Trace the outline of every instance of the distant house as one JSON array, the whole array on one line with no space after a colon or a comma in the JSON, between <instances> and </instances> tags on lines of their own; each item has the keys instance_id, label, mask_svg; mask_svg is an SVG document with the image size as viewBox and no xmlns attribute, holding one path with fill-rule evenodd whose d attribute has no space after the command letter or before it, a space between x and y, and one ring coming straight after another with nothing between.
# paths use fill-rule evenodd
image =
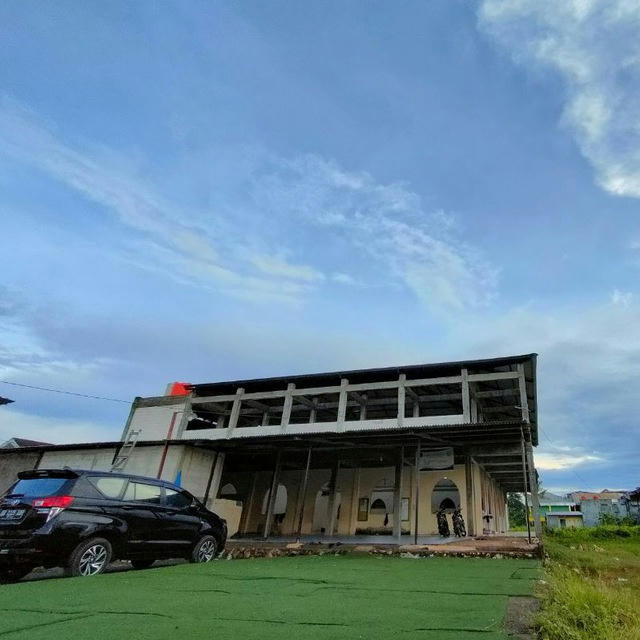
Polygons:
<instances>
[{"instance_id":1,"label":"distant house","mask_svg":"<svg viewBox=\"0 0 640 640\"><path fill-rule=\"evenodd\" d=\"M0 444L0 448L6 449L7 448L23 448L34 447L47 446L51 444L48 443L26 439L22 438L14 437Z\"/></svg>"},{"instance_id":2,"label":"distant house","mask_svg":"<svg viewBox=\"0 0 640 640\"><path fill-rule=\"evenodd\" d=\"M636 522L640 523L640 487L637 488L624 494L620 500L623 507L626 513L624 514L628 517L634 518Z\"/></svg>"},{"instance_id":3,"label":"distant house","mask_svg":"<svg viewBox=\"0 0 640 640\"><path fill-rule=\"evenodd\" d=\"M578 504L569 497L553 494L549 492L545 492L539 497L540 505L540 517L542 522L550 529L555 528L576 527L583 526L583 517ZM530 522L533 522L530 508L529 515Z\"/></svg>"},{"instance_id":4,"label":"distant house","mask_svg":"<svg viewBox=\"0 0 640 640\"><path fill-rule=\"evenodd\" d=\"M621 501L625 491L614 491L605 489L600 492L587 492L581 491L573 492L568 496L575 501L583 515L583 520L584 526L594 526L598 525L603 515L609 515L616 518L624 517L626 513Z\"/></svg>"}]
</instances>

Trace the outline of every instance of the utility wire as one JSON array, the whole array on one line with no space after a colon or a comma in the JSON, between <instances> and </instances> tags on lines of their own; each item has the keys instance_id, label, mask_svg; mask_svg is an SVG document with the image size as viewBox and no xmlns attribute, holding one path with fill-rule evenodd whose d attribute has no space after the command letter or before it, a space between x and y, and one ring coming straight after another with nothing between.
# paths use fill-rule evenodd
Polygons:
<instances>
[{"instance_id":1,"label":"utility wire","mask_svg":"<svg viewBox=\"0 0 640 640\"><path fill-rule=\"evenodd\" d=\"M49 388L45 388L36 386L0 380L0 383L25 388L42 391L51 392L85 398L130 404L130 400L125 400L112 398L97 396L62 390Z\"/></svg>"},{"instance_id":2,"label":"utility wire","mask_svg":"<svg viewBox=\"0 0 640 640\"><path fill-rule=\"evenodd\" d=\"M588 483L576 472L574 468L568 466L569 472L570 470L583 486L588 486ZM559 450L557 446L553 442L547 434L540 425L538 425L539 429L554 449Z\"/></svg>"}]
</instances>

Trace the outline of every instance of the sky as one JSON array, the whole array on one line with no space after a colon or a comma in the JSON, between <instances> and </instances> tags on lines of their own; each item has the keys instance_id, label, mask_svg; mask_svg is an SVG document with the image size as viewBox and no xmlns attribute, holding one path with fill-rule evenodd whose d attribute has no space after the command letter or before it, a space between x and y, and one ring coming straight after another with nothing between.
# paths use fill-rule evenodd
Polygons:
<instances>
[{"instance_id":1,"label":"sky","mask_svg":"<svg viewBox=\"0 0 640 640\"><path fill-rule=\"evenodd\" d=\"M16 435L55 443L118 439L134 396L161 395L169 381L200 382L534 353L539 353L540 444L535 455L543 486L550 490L635 488L638 484L638 397L640 367L640 4L635 0L449 0L386 2L199 2L37 2L8 0L0 4L0 380L109 398L98 400L0 384L0 394L16 401L0 409L0 441Z\"/></svg>"}]
</instances>

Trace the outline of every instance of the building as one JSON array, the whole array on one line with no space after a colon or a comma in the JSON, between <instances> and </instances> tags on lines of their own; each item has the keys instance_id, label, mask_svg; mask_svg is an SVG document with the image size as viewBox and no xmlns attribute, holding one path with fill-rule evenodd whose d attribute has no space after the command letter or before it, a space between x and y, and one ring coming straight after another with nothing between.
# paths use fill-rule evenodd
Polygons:
<instances>
[{"instance_id":1,"label":"building","mask_svg":"<svg viewBox=\"0 0 640 640\"><path fill-rule=\"evenodd\" d=\"M165 396L135 399L119 442L46 446L24 450L0 450L3 484L21 467L125 468L130 472L177 481L228 519L232 533L250 538L276 536L347 537L381 535L394 542L436 534L436 509L461 507L470 535L507 532L506 493L531 491L536 532L540 534L537 499L537 482L532 450L537 444L536 354L512 357L201 384L173 383Z\"/></svg>"},{"instance_id":2,"label":"building","mask_svg":"<svg viewBox=\"0 0 640 640\"><path fill-rule=\"evenodd\" d=\"M548 513L546 517L546 525L549 529L570 528L580 527L584 526L583 519L583 514L579 511L564 511L566 512L557 511Z\"/></svg>"},{"instance_id":3,"label":"building","mask_svg":"<svg viewBox=\"0 0 640 640\"><path fill-rule=\"evenodd\" d=\"M579 505L569 497L553 494L547 491L543 491L539 497L539 506L540 520L543 526L551 528L570 526L583 526L582 516ZM529 521L533 524L533 516L531 506L529 509ZM564 518L565 522L561 522Z\"/></svg>"},{"instance_id":4,"label":"building","mask_svg":"<svg viewBox=\"0 0 640 640\"><path fill-rule=\"evenodd\" d=\"M640 524L640 486L635 489L627 492L621 497L621 502L625 510L625 516Z\"/></svg>"},{"instance_id":5,"label":"building","mask_svg":"<svg viewBox=\"0 0 640 640\"><path fill-rule=\"evenodd\" d=\"M568 497L575 501L583 515L583 520L584 526L590 527L600 525L601 518L606 515L612 516L614 518L621 518L625 516L626 512L621 501L625 491L613 491L605 489L598 493L592 492L578 491L570 493Z\"/></svg>"}]
</instances>

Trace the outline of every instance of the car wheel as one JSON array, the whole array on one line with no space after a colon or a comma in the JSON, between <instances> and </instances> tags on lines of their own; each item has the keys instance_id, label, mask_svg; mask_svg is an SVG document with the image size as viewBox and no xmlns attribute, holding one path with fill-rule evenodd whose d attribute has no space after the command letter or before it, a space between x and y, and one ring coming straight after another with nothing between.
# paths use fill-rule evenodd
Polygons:
<instances>
[{"instance_id":1,"label":"car wheel","mask_svg":"<svg viewBox=\"0 0 640 640\"><path fill-rule=\"evenodd\" d=\"M94 538L78 545L69 557L66 573L72 576L88 576L97 575L103 572L110 562L112 555L112 548L110 543L106 539L100 538Z\"/></svg>"},{"instance_id":2,"label":"car wheel","mask_svg":"<svg viewBox=\"0 0 640 640\"><path fill-rule=\"evenodd\" d=\"M216 557L218 545L216 539L211 535L205 535L197 542L193 549L189 560L193 563L205 563L210 561Z\"/></svg>"},{"instance_id":3,"label":"car wheel","mask_svg":"<svg viewBox=\"0 0 640 640\"><path fill-rule=\"evenodd\" d=\"M131 560L131 564L134 569L139 570L150 568L154 563L156 559L135 559Z\"/></svg>"}]
</instances>

